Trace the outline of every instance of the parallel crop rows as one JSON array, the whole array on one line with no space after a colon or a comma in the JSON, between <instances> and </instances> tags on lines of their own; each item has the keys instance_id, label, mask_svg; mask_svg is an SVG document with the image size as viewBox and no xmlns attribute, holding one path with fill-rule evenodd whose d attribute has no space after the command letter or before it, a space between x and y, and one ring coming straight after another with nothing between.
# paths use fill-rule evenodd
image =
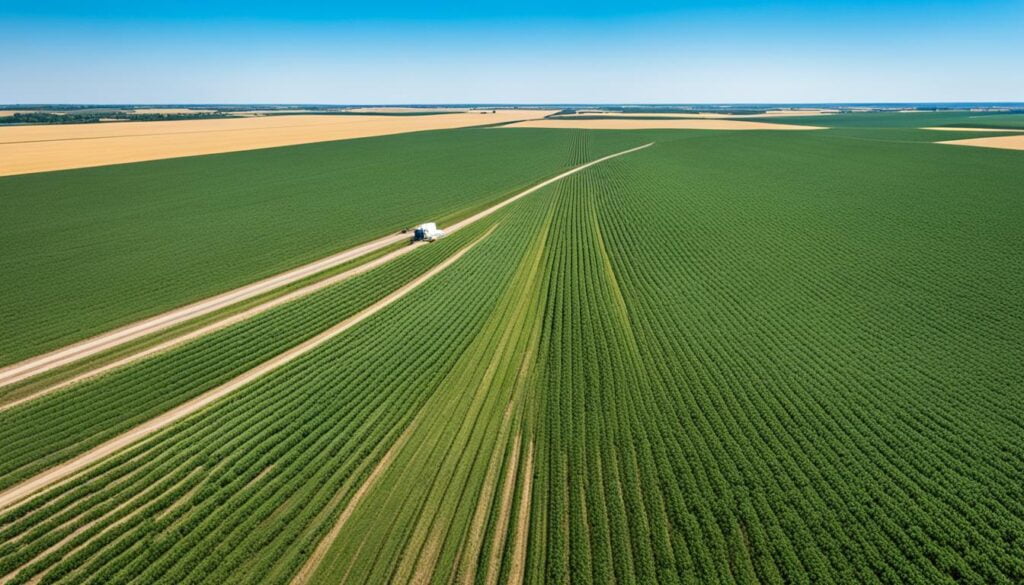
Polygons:
<instances>
[{"instance_id":1,"label":"parallel crop rows","mask_svg":"<svg viewBox=\"0 0 1024 585\"><path fill-rule=\"evenodd\" d=\"M498 133L488 129L462 129L399 135L0 178L0 275L17 286L0 287L0 319L5 325L0 341L0 367L114 328L287 270L421 221L452 222L572 165L565 152L577 138L575 131L551 132L522 129ZM609 155L636 141L628 136L591 137L596 151Z\"/></svg>"},{"instance_id":2,"label":"parallel crop rows","mask_svg":"<svg viewBox=\"0 0 1024 585\"><path fill-rule=\"evenodd\" d=\"M1004 153L989 155L922 143L873 142L822 136L654 133L656 146L586 169L505 208L490 235L427 285L300 359L41 496L0 515L0 578L13 582L282 583L753 583L1016 583L1024 581L1024 374L1024 272L1019 264L1024 207L1011 184L1024 176ZM447 256L490 226L482 225L357 280L267 316L267 329L239 330L217 342L241 356L287 344L364 306ZM4 424L21 463L5 472L9 481L39 457L94 441L101 428L149 416L164 392L137 381L118 391L111 376L95 394L56 394L38 416L63 416L77 438L65 445ZM221 345L202 350L168 389L227 375L198 358ZM92 427L74 417L99 418L106 395L116 404L146 404ZM592 158L592 144L579 133L568 146L573 164ZM896 160L901 174L870 172Z\"/></svg>"},{"instance_id":3,"label":"parallel crop rows","mask_svg":"<svg viewBox=\"0 0 1024 585\"><path fill-rule=\"evenodd\" d=\"M982 237L966 228L935 230L967 192L885 193L883 184L836 185L821 191L782 178L748 191L743 188L750 175L730 167L726 141L700 145L721 159L701 158L685 142L671 143L580 175L564 241L566 259L558 275L542 357L544 398L537 505L531 536L531 582L1012 583L1024 579L1024 414L1013 397L1024 385L1020 372L1022 305L1011 292L1021 284L1021 272L1007 263L1019 241ZM1001 231L1011 221L989 219L1008 202L999 193L956 215L957 222ZM761 177L787 172L785 156L762 156ZM704 174L693 177L695 156Z\"/></svg>"},{"instance_id":4,"label":"parallel crop rows","mask_svg":"<svg viewBox=\"0 0 1024 585\"><path fill-rule=\"evenodd\" d=\"M0 489L80 453L114 436L244 372L354 314L427 270L479 234L492 221L488 219L435 246L429 246L380 267L303 298L272 309L268 312L139 363L0 413L0 441L6 446L4 459L0 462Z\"/></svg>"},{"instance_id":5,"label":"parallel crop rows","mask_svg":"<svg viewBox=\"0 0 1024 585\"><path fill-rule=\"evenodd\" d=\"M498 223L496 230L453 265L378 315L218 404L94 468L90 472L0 516L0 573L20 583L42 575L44 581L109 583L133 574L143 581L178 583L185 581L223 582L226 578L286 582L296 572L376 464L445 379L489 316L531 240L525 237L543 217L543 202L529 197L480 224L363 276L376 278L362 287L332 288L283 308L331 324L416 274L483 233L488 224ZM282 324L276 336L296 328L306 337L314 327L297 325ZM134 382L125 396L128 403L148 385ZM114 391L108 388L80 404L87 405ZM84 396L85 387L52 398ZM252 333L249 337L271 343L273 335ZM205 371L199 366L188 380Z\"/></svg>"}]
</instances>

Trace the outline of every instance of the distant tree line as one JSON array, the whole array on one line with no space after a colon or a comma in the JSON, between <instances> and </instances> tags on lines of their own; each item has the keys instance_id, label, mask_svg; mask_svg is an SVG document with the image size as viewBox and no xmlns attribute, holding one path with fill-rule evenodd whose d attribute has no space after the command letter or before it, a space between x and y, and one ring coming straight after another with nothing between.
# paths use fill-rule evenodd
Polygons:
<instances>
[{"instance_id":1,"label":"distant tree line","mask_svg":"<svg viewBox=\"0 0 1024 585\"><path fill-rule=\"evenodd\" d=\"M120 111L104 111L83 113L71 112L59 114L47 112L16 113L11 116L0 117L0 124L69 124L94 123L113 120L124 121L157 121L195 119L224 118L228 115L219 112L211 113L198 112L194 113L135 113Z\"/></svg>"}]
</instances>

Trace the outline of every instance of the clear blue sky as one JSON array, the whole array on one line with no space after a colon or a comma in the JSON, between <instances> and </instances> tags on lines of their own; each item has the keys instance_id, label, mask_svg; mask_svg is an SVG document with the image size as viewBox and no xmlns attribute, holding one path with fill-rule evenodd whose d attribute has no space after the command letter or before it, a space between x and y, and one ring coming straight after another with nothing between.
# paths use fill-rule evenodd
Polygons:
<instances>
[{"instance_id":1,"label":"clear blue sky","mask_svg":"<svg viewBox=\"0 0 1024 585\"><path fill-rule=\"evenodd\" d=\"M755 2L750 1L604 2L512 2L502 5L450 2L391 2L333 3L234 1L210 6L196 0L0 2L0 103L291 103L616 102L639 103L924 101L1024 101L1024 0Z\"/></svg>"}]
</instances>

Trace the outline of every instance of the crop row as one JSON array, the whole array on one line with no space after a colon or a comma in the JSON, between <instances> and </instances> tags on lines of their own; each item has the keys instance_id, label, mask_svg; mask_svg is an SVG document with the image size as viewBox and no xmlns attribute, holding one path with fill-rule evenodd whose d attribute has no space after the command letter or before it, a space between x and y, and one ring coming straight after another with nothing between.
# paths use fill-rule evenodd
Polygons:
<instances>
[{"instance_id":1,"label":"crop row","mask_svg":"<svg viewBox=\"0 0 1024 585\"><path fill-rule=\"evenodd\" d=\"M580 134L575 131L461 129L341 141L0 178L0 250L0 271L8 285L0 288L0 367L298 266L424 220L447 223L500 200L575 163L567 154ZM621 150L636 139L611 135L588 138L603 155Z\"/></svg>"},{"instance_id":2,"label":"crop row","mask_svg":"<svg viewBox=\"0 0 1024 585\"><path fill-rule=\"evenodd\" d=\"M529 198L510 207L495 231L449 268L374 317L208 409L101 464L80 477L0 516L0 575L17 570L16 584L42 574L44 582L111 582L132 576L143 582L221 582L225 580L287 582L328 530L361 482L451 370L492 309L511 276L514 260L529 244L519 237L524 223L537 222L537 212L529 212Z\"/></svg>"},{"instance_id":3,"label":"crop row","mask_svg":"<svg viewBox=\"0 0 1024 585\"><path fill-rule=\"evenodd\" d=\"M821 187L794 168L794 151L756 149L757 141L719 135L702 142L670 142L580 174L560 228L565 249L551 297L540 361L542 403L528 582L1011 583L1024 579L1023 414L1011 397L1024 383L1013 363L1020 359L1022 306L1013 293L1022 275L1008 263L1019 243L990 237L978 227L999 231L1017 219L993 217L1008 201L992 189L948 188L918 197L927 185L898 190L880 173ZM854 144L820 171L832 181L882 156ZM929 144L905 148L906 170L914 171ZM743 167L733 159L737 150L749 159ZM951 159L951 175L964 171Z\"/></svg>"},{"instance_id":4,"label":"crop row","mask_svg":"<svg viewBox=\"0 0 1024 585\"><path fill-rule=\"evenodd\" d=\"M493 216L440 243L401 257L385 265L196 340L132 365L0 413L0 440L5 446L5 456L0 464L0 487L9 486L46 468L69 459L114 436L240 374L313 336L365 308L441 261L467 242L493 221Z\"/></svg>"}]
</instances>

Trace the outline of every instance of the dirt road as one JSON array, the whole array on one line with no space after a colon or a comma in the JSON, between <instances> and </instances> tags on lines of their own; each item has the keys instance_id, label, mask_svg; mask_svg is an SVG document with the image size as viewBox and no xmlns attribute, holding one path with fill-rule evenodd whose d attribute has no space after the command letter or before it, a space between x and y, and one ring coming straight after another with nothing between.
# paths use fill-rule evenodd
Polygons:
<instances>
[{"instance_id":1,"label":"dirt road","mask_svg":"<svg viewBox=\"0 0 1024 585\"><path fill-rule=\"evenodd\" d=\"M39 474L0 493L0 510L8 507L78 473L94 463L141 440L199 410L254 380L294 360L366 319L404 296L427 280L455 262L479 242L491 233L493 229L428 271L362 311L327 330L237 377L130 430L108 441L77 457ZM453 225L448 229L455 231L493 213L511 203L557 181L604 161L649 147L653 142L603 157L564 172Z\"/></svg>"},{"instance_id":2,"label":"dirt road","mask_svg":"<svg viewBox=\"0 0 1024 585\"><path fill-rule=\"evenodd\" d=\"M263 294L404 240L410 236L400 233L386 236L311 263L239 288L108 332L0 369L0 387L12 384L114 348L145 336L161 331L234 304Z\"/></svg>"},{"instance_id":3,"label":"dirt road","mask_svg":"<svg viewBox=\"0 0 1024 585\"><path fill-rule=\"evenodd\" d=\"M193 319L284 286L406 239L409 234L393 234L356 247L292 270L251 284L109 332L33 358L0 369L0 387L12 384L117 347L126 343L186 322ZM448 233L454 232L554 182L601 162L648 147L650 143L645 145L603 157L564 172L448 227ZM116 362L121 366L154 353L148 350ZM161 344L163 350L193 338L187 335ZM277 305L271 301L245 313L250 316ZM77 381L103 372L95 370L76 377ZM23 402L55 389L49 388L17 402ZM312 285L303 289L308 294L320 289ZM214 331L215 324L203 329L207 333ZM11 408L10 403L0 409ZM301 296L292 294L291 299ZM102 371L113 369L105 367Z\"/></svg>"},{"instance_id":4,"label":"dirt road","mask_svg":"<svg viewBox=\"0 0 1024 585\"><path fill-rule=\"evenodd\" d=\"M401 298L455 262L491 232L487 233L422 275L411 281L376 303L329 329L233 379L167 412L120 435L73 459L48 470L5 491L0 493L0 510L5 508L75 474L96 462L143 439L185 417L194 413L264 375L291 362L370 317Z\"/></svg>"}]
</instances>

